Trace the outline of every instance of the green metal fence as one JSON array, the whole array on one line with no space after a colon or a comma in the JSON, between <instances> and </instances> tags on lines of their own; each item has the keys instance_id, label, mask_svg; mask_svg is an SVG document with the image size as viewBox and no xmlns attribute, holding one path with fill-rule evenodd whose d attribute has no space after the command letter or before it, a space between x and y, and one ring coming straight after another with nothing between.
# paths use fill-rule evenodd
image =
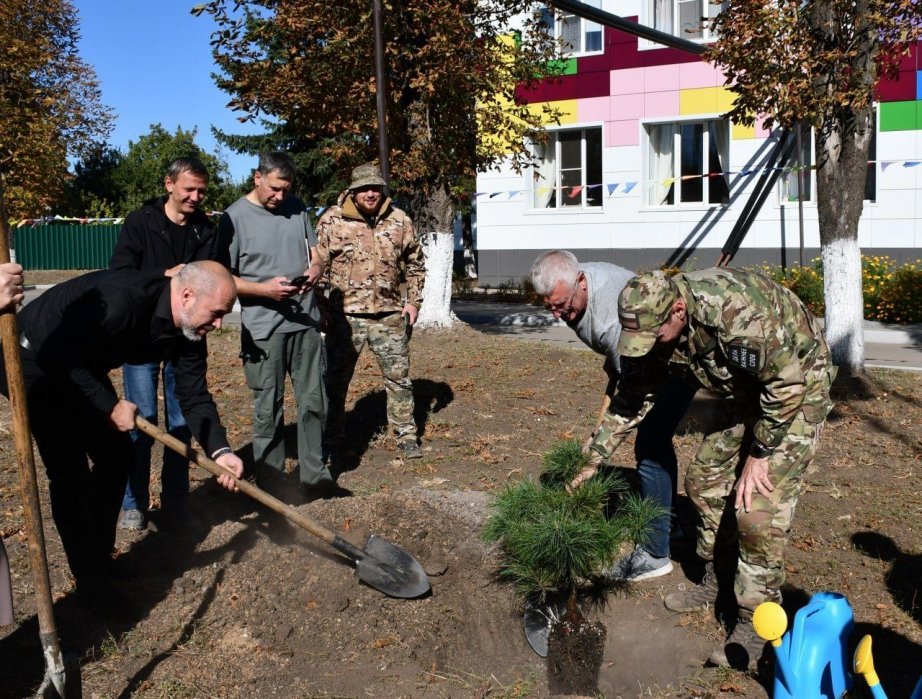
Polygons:
<instances>
[{"instance_id":1,"label":"green metal fence","mask_svg":"<svg viewBox=\"0 0 922 699\"><path fill-rule=\"evenodd\" d=\"M99 269L108 267L110 257L120 230L121 225L59 224L27 226L12 229L16 260L26 270L69 269Z\"/></svg>"}]
</instances>

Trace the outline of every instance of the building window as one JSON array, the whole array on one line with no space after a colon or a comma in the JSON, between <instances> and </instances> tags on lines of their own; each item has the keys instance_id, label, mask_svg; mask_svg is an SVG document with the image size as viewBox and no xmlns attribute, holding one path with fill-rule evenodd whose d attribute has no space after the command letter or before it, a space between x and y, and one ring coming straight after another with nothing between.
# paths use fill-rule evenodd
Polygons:
<instances>
[{"instance_id":1,"label":"building window","mask_svg":"<svg viewBox=\"0 0 922 699\"><path fill-rule=\"evenodd\" d=\"M573 14L557 11L545 5L542 10L542 20L547 28L548 34L561 44L562 51L566 54L578 54L599 53L603 52L603 33L601 25L579 17ZM601 9L601 0L584 0L583 4L587 5L596 9Z\"/></svg>"},{"instance_id":2,"label":"building window","mask_svg":"<svg viewBox=\"0 0 922 699\"><path fill-rule=\"evenodd\" d=\"M578 207L602 207L602 127L592 127L550 132L547 143L533 147L538 165L534 171L533 206L537 209L548 209Z\"/></svg>"},{"instance_id":3,"label":"building window","mask_svg":"<svg viewBox=\"0 0 922 699\"><path fill-rule=\"evenodd\" d=\"M645 127L647 138L647 178L650 184L647 200L648 205L655 206L690 204L726 204L730 198L726 172L729 152L729 130L727 121L721 119L687 122L650 124Z\"/></svg>"},{"instance_id":4,"label":"building window","mask_svg":"<svg viewBox=\"0 0 922 699\"><path fill-rule=\"evenodd\" d=\"M800 162L803 166L803 202L815 202L815 143L813 130L809 125L801 124L801 159L798 159L796 145L793 152L785 166L785 170L779 179L780 185L779 195L781 203L798 202L800 180L797 168ZM877 179L876 154L877 131L875 110L871 120L874 127L869 148L864 191L864 200L870 202L876 202L876 183Z\"/></svg>"},{"instance_id":5,"label":"building window","mask_svg":"<svg viewBox=\"0 0 922 699\"><path fill-rule=\"evenodd\" d=\"M710 31L710 21L718 15L727 5L727 1L715 2L708 0L646 0L644 6L646 13L646 25L681 38L692 40L710 41L717 38ZM652 47L659 45L648 42Z\"/></svg>"}]
</instances>

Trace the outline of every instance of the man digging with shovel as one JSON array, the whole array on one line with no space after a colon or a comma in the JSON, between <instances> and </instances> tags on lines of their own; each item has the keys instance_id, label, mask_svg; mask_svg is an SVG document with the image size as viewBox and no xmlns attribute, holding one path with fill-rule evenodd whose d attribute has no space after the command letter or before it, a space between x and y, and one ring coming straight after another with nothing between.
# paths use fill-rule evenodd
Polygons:
<instances>
[{"instance_id":1,"label":"man digging with shovel","mask_svg":"<svg viewBox=\"0 0 922 699\"><path fill-rule=\"evenodd\" d=\"M114 611L120 597L111 586L110 576L116 525L130 461L129 430L135 427L136 405L118 397L107 373L126 362L172 361L176 370L177 396L195 438L228 473L218 478L223 487L236 491L235 478L242 474L243 463L231 450L206 383L206 334L220 327L223 316L230 311L237 295L231 274L217 262L192 262L174 277L134 270L108 270L91 273L57 285L26 306L19 316L19 340L31 428L48 475L52 512L76 585L79 598L101 612ZM0 372L0 389L7 396L6 371Z\"/></svg>"}]
</instances>

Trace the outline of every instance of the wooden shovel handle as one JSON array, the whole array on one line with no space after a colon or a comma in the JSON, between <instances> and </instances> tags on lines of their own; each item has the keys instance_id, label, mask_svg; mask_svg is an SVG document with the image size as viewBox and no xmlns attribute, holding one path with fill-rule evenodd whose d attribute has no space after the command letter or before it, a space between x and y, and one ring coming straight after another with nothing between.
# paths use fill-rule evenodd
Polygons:
<instances>
[{"instance_id":1,"label":"wooden shovel handle","mask_svg":"<svg viewBox=\"0 0 922 699\"><path fill-rule=\"evenodd\" d=\"M13 437L18 466L21 492L35 594L40 636L46 660L62 667L49 669L54 671L63 670L63 662L53 612L53 604L35 465L28 414L25 384L19 349L19 329L15 311L0 314L0 339L2 343L11 411ZM0 171L0 263L10 263L8 222L5 208L3 180Z\"/></svg>"},{"instance_id":2,"label":"wooden shovel handle","mask_svg":"<svg viewBox=\"0 0 922 699\"><path fill-rule=\"evenodd\" d=\"M300 527L331 545L338 538L336 534L302 514L294 508L279 500L248 481L235 478L233 473L202 453L162 430L139 415L135 419L135 424L139 430L216 476L228 475L233 478L239 490L274 511L282 515Z\"/></svg>"}]
</instances>

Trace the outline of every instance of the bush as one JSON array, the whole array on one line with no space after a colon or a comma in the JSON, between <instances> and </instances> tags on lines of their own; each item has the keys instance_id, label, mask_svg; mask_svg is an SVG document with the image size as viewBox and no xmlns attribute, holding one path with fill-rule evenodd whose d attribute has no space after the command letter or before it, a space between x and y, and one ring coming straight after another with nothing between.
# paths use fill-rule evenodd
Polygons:
<instances>
[{"instance_id":1,"label":"bush","mask_svg":"<svg viewBox=\"0 0 922 699\"><path fill-rule=\"evenodd\" d=\"M896 323L917 323L922 322L922 267L917 263L902 266L893 272L882 286L879 297L874 318L881 321Z\"/></svg>"},{"instance_id":2,"label":"bush","mask_svg":"<svg viewBox=\"0 0 922 699\"><path fill-rule=\"evenodd\" d=\"M922 262L907 263L898 268L889 256L862 256L862 282L864 319L906 324L922 322ZM793 267L786 271L779 267L763 265L759 270L795 293L815 315L822 317L825 313L822 264L820 258L815 258L811 267Z\"/></svg>"},{"instance_id":3,"label":"bush","mask_svg":"<svg viewBox=\"0 0 922 699\"><path fill-rule=\"evenodd\" d=\"M825 313L825 308L822 269L821 262L817 257L812 267L793 267L786 271L780 267L763 266L761 271L780 284L792 290L804 303L815 316L822 317Z\"/></svg>"}]
</instances>

